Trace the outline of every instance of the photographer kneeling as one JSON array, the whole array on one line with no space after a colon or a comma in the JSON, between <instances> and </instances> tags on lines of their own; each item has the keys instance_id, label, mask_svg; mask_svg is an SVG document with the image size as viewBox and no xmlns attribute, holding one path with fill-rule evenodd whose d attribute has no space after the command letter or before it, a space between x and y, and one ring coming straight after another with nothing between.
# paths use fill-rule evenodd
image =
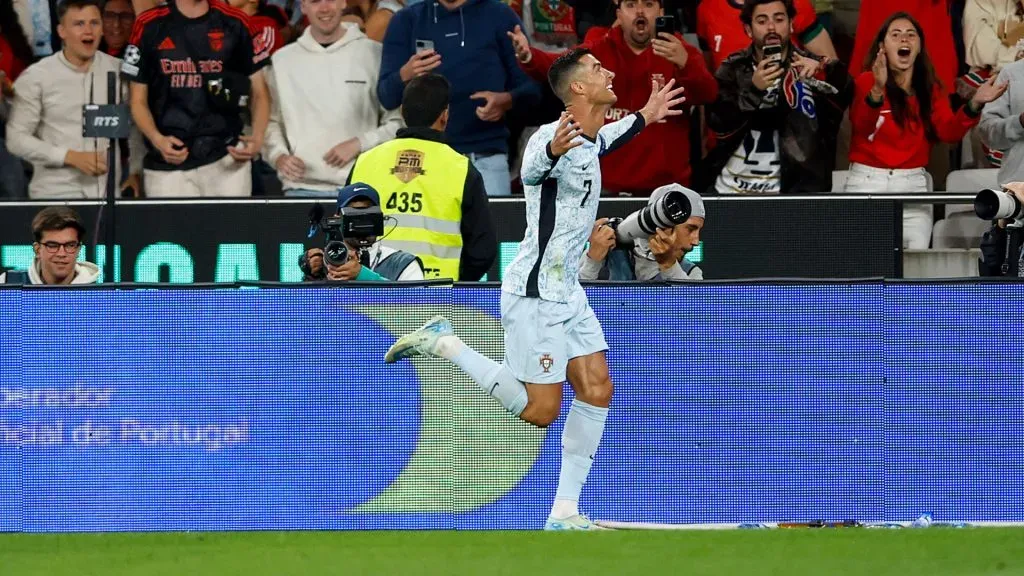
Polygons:
<instances>
[{"instance_id":1,"label":"photographer kneeling","mask_svg":"<svg viewBox=\"0 0 1024 576\"><path fill-rule=\"evenodd\" d=\"M588 251L584 255L579 276L580 280L644 281L657 280L703 280L703 275L699 267L683 257L699 244L699 236L705 221L705 211L701 197L694 191L677 184L670 184L657 189L652 193L647 207L622 220L614 219L601 219L596 222L590 238Z\"/></svg>"},{"instance_id":2,"label":"photographer kneeling","mask_svg":"<svg viewBox=\"0 0 1024 576\"><path fill-rule=\"evenodd\" d=\"M1024 182L1013 182L1003 186L1003 191L983 190L975 198L975 211L979 217L993 222L991 229L983 235L980 247L982 254L979 264L979 276L995 276L1024 277L1024 268L1021 264L1021 250L1024 240Z\"/></svg>"},{"instance_id":3,"label":"photographer kneeling","mask_svg":"<svg viewBox=\"0 0 1024 576\"><path fill-rule=\"evenodd\" d=\"M304 273L304 281L415 281L424 279L422 263L418 258L410 253L383 246L378 240L384 233L384 217L380 209L379 195L375 189L366 184L354 183L340 189L338 195L338 213L321 221L322 211L318 203L311 214L310 237L320 228L328 239L325 248L311 248L299 259L299 265Z\"/></svg>"}]
</instances>

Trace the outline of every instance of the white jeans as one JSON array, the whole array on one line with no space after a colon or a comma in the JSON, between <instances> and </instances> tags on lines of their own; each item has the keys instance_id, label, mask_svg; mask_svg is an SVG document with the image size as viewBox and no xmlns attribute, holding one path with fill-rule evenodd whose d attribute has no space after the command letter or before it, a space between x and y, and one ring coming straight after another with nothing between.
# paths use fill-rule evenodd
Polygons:
<instances>
[{"instance_id":1,"label":"white jeans","mask_svg":"<svg viewBox=\"0 0 1024 576\"><path fill-rule=\"evenodd\" d=\"M189 170L174 170L170 171L144 170L144 178L145 194L147 198L228 197L248 197L252 195L252 171L251 162L237 162L229 154L216 162Z\"/></svg>"},{"instance_id":2,"label":"white jeans","mask_svg":"<svg viewBox=\"0 0 1024 576\"><path fill-rule=\"evenodd\" d=\"M892 194L929 192L927 174L925 168L911 169L892 169L876 168L854 163L850 167L844 191L848 193L872 193L877 194L888 193ZM903 249L927 249L930 245L933 222L933 206L929 204L905 204L903 208Z\"/></svg>"}]
</instances>

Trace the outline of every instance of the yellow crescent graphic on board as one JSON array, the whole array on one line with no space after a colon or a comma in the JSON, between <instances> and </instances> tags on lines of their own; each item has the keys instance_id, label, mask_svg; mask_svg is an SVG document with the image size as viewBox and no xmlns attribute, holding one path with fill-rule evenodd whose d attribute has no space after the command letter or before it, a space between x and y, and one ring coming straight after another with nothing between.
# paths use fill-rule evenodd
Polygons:
<instances>
[{"instance_id":1,"label":"yellow crescent graphic on board","mask_svg":"<svg viewBox=\"0 0 1024 576\"><path fill-rule=\"evenodd\" d=\"M466 512L497 501L515 487L532 469L545 438L546 430L532 426L514 417L455 366L443 359L417 357L405 361L412 362L420 384L420 429L416 445L410 458L396 479L375 497L347 511L353 513ZM498 319L472 307L436 305L389 305L352 306L348 308L375 321L396 338L416 329L435 314L442 314L451 319L459 336L471 347L497 361L503 356L503 332ZM383 364L383 348L379 358L382 386L397 372L396 367Z\"/></svg>"}]
</instances>

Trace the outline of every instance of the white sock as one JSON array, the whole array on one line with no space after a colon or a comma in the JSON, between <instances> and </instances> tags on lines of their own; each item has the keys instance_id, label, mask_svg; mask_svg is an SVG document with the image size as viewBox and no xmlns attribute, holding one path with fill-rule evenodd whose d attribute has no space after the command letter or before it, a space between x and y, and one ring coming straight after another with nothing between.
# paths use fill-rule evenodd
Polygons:
<instances>
[{"instance_id":1,"label":"white sock","mask_svg":"<svg viewBox=\"0 0 1024 576\"><path fill-rule=\"evenodd\" d=\"M573 500L568 500L556 499L553 506L550 514L552 518L561 519L565 519L579 514L578 509L578 502Z\"/></svg>"},{"instance_id":2,"label":"white sock","mask_svg":"<svg viewBox=\"0 0 1024 576\"><path fill-rule=\"evenodd\" d=\"M447 336L439 339L439 353L453 362L469 375L483 390L493 397L512 414L519 416L528 404L528 394L524 384L513 376L503 365L497 363L467 346L454 336ZM455 340L440 342L448 338Z\"/></svg>"},{"instance_id":3,"label":"white sock","mask_svg":"<svg viewBox=\"0 0 1024 576\"><path fill-rule=\"evenodd\" d=\"M609 409L597 407L575 399L569 412L562 435L562 459L559 480L555 502L551 511L551 518L562 519L578 514L578 502L582 488L588 476L602 436Z\"/></svg>"}]
</instances>

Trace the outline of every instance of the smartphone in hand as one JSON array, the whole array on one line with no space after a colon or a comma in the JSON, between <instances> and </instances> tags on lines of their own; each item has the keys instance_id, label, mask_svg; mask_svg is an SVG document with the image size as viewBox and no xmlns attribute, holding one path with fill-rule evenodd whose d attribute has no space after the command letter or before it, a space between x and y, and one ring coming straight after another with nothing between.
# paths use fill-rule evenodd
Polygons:
<instances>
[{"instance_id":1,"label":"smartphone in hand","mask_svg":"<svg viewBox=\"0 0 1024 576\"><path fill-rule=\"evenodd\" d=\"M672 35L678 32L677 22L674 16L668 15L670 16L660 16L655 19L655 37L659 37L662 32Z\"/></svg>"},{"instance_id":2,"label":"smartphone in hand","mask_svg":"<svg viewBox=\"0 0 1024 576\"><path fill-rule=\"evenodd\" d=\"M433 41L429 40L418 39L415 40L416 52L418 54L425 52L434 51L434 45Z\"/></svg>"},{"instance_id":3,"label":"smartphone in hand","mask_svg":"<svg viewBox=\"0 0 1024 576\"><path fill-rule=\"evenodd\" d=\"M783 48L781 44L775 44L773 45L768 45L763 48L763 59L770 61L781 62L783 57Z\"/></svg>"}]
</instances>

